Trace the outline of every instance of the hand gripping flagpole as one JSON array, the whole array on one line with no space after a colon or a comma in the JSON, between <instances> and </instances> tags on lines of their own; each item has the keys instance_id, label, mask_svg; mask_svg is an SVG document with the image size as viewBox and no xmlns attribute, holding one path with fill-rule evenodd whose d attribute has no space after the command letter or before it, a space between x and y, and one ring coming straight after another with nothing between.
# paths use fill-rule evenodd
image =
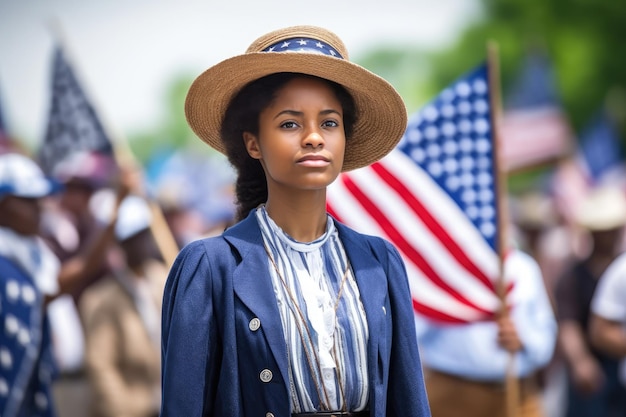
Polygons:
<instances>
[{"instance_id":1,"label":"hand gripping flagpole","mask_svg":"<svg viewBox=\"0 0 626 417\"><path fill-rule=\"evenodd\" d=\"M496 178L497 212L498 226L497 246L499 268L499 278L497 284L498 295L501 303L499 315L504 316L508 315L506 295L507 291L504 275L504 260L508 245L507 226L508 225L506 200L507 196L507 178L505 170L502 166L501 148L502 140L500 133L500 125L502 109L501 99L498 45L491 40L487 46L488 79L489 83L493 152L494 177ZM506 412L508 417L516 417L519 401L519 382L516 377L515 366L515 356L514 352L509 352L509 361L506 376Z\"/></svg>"}]
</instances>

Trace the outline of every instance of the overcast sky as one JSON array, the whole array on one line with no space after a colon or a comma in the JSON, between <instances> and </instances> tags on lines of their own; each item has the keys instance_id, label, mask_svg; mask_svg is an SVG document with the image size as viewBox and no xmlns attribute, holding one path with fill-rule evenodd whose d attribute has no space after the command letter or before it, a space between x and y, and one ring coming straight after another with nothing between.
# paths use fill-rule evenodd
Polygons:
<instances>
[{"instance_id":1,"label":"overcast sky","mask_svg":"<svg viewBox=\"0 0 626 417\"><path fill-rule=\"evenodd\" d=\"M254 39L267 31L296 24L312 24L326 27L339 35L345 42L352 56L380 44L412 44L419 47L439 48L454 40L458 34L478 12L477 0L319 0L315 1L239 0L104 0L0 0L0 103L4 117L12 133L27 140L30 144L39 142L44 133L49 102L49 82L51 55L54 42L53 22L57 22L67 52L78 77L105 124L117 134L127 135L148 126L161 115L165 89L174 76L183 72L196 74L225 58L243 52Z\"/></svg>"}]
</instances>

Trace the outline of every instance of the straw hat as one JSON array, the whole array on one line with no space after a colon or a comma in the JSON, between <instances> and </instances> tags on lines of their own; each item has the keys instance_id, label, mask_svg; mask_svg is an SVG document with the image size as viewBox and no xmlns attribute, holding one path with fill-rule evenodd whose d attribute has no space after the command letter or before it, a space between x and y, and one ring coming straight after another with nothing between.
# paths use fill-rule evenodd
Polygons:
<instances>
[{"instance_id":1,"label":"straw hat","mask_svg":"<svg viewBox=\"0 0 626 417\"><path fill-rule=\"evenodd\" d=\"M187 95L185 109L187 120L192 129L201 139L220 152L226 153L220 135L220 129L227 107L236 94L247 84L264 76L280 72L288 72L308 74L333 81L345 87L354 99L357 111L357 118L352 139L346 143L343 171L347 171L368 165L380 159L393 149L405 132L407 121L406 107L396 90L385 80L364 68L349 61L345 45L334 33L322 28L311 26L295 26L273 31L260 37L251 44L245 53L225 60L211 67L195 79Z\"/></svg>"},{"instance_id":2,"label":"straw hat","mask_svg":"<svg viewBox=\"0 0 626 417\"><path fill-rule=\"evenodd\" d=\"M575 212L575 219L577 224L591 231L601 231L615 229L626 225L626 197L623 190L616 187L604 186L593 190L580 205Z\"/></svg>"},{"instance_id":3,"label":"straw hat","mask_svg":"<svg viewBox=\"0 0 626 417\"><path fill-rule=\"evenodd\" d=\"M511 197L511 210L513 219L518 226L529 229L542 229L550 226L556 223L556 214L554 205L550 197L540 192L534 191L529 191L516 198Z\"/></svg>"}]
</instances>

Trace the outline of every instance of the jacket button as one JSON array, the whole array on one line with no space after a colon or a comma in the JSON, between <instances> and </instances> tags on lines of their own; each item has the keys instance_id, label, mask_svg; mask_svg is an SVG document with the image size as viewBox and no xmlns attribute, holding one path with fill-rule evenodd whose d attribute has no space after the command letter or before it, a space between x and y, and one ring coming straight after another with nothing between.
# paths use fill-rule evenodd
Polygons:
<instances>
[{"instance_id":1,"label":"jacket button","mask_svg":"<svg viewBox=\"0 0 626 417\"><path fill-rule=\"evenodd\" d=\"M385 316L386 314L386 310L385 306L382 306L382 310L384 314Z\"/></svg>"},{"instance_id":2,"label":"jacket button","mask_svg":"<svg viewBox=\"0 0 626 417\"><path fill-rule=\"evenodd\" d=\"M272 372L268 369L265 369L261 371L260 375L260 379L262 382L267 383L271 381L273 377L273 376Z\"/></svg>"},{"instance_id":3,"label":"jacket button","mask_svg":"<svg viewBox=\"0 0 626 417\"><path fill-rule=\"evenodd\" d=\"M259 329L260 327L260 320L256 317L249 321L249 328L251 331L255 331Z\"/></svg>"}]
</instances>

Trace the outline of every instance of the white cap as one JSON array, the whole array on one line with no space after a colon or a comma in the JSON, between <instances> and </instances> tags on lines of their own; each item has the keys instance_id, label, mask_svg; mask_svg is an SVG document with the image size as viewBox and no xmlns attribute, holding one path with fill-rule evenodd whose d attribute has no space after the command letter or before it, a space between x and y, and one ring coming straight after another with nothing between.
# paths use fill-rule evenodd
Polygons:
<instances>
[{"instance_id":1,"label":"white cap","mask_svg":"<svg viewBox=\"0 0 626 417\"><path fill-rule=\"evenodd\" d=\"M140 232L149 228L152 220L152 216L150 208L143 198L133 195L129 195L121 202L115 227L115 233L116 237L119 241L123 241L132 237ZM90 202L90 206L95 217L102 223L108 223L111 217L115 201L115 194L109 189L97 192L92 198Z\"/></svg>"},{"instance_id":2,"label":"white cap","mask_svg":"<svg viewBox=\"0 0 626 417\"><path fill-rule=\"evenodd\" d=\"M32 198L39 198L47 196L59 190L61 186L58 182L45 176L40 167L31 159L23 155L12 153L0 155L0 198L5 195L11 195L19 197Z\"/></svg>"}]
</instances>

